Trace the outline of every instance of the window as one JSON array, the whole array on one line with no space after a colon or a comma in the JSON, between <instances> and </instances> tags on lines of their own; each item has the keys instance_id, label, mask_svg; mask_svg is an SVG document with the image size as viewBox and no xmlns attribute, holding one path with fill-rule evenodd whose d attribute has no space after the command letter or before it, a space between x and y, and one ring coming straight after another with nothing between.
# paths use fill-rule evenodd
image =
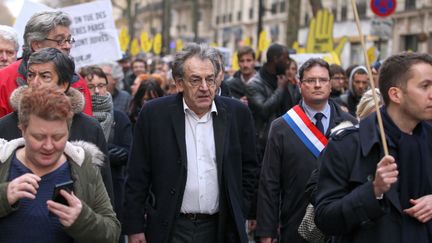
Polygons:
<instances>
[{"instance_id":1,"label":"window","mask_svg":"<svg viewBox=\"0 0 432 243\"><path fill-rule=\"evenodd\" d=\"M277 3L272 3L271 6L271 12L272 14L276 14L277 12Z\"/></svg>"},{"instance_id":2,"label":"window","mask_svg":"<svg viewBox=\"0 0 432 243\"><path fill-rule=\"evenodd\" d=\"M252 9L251 7L249 10L249 19L253 19L254 11L253 7Z\"/></svg>"},{"instance_id":3,"label":"window","mask_svg":"<svg viewBox=\"0 0 432 243\"><path fill-rule=\"evenodd\" d=\"M237 16L237 21L241 21L242 17L242 12L240 11L238 11Z\"/></svg>"},{"instance_id":4,"label":"window","mask_svg":"<svg viewBox=\"0 0 432 243\"><path fill-rule=\"evenodd\" d=\"M286 12L286 4L284 0L283 0L278 4L280 4L279 8L280 6L280 12L282 13Z\"/></svg>"},{"instance_id":5,"label":"window","mask_svg":"<svg viewBox=\"0 0 432 243\"><path fill-rule=\"evenodd\" d=\"M216 24L218 25L220 21L220 16L216 16Z\"/></svg>"},{"instance_id":6,"label":"window","mask_svg":"<svg viewBox=\"0 0 432 243\"><path fill-rule=\"evenodd\" d=\"M431 53L432 53L432 33L429 33L428 44L428 52Z\"/></svg>"},{"instance_id":7,"label":"window","mask_svg":"<svg viewBox=\"0 0 432 243\"><path fill-rule=\"evenodd\" d=\"M362 48L360 43L351 43L350 59L350 63L353 64L357 64L364 63L364 57Z\"/></svg>"},{"instance_id":8,"label":"window","mask_svg":"<svg viewBox=\"0 0 432 243\"><path fill-rule=\"evenodd\" d=\"M332 13L334 17L334 20L337 21L337 8L335 7L331 9Z\"/></svg>"},{"instance_id":9,"label":"window","mask_svg":"<svg viewBox=\"0 0 432 243\"><path fill-rule=\"evenodd\" d=\"M362 1L359 1L357 6L359 17L360 19L364 19L366 18L367 8L367 2L364 0L360 0Z\"/></svg>"},{"instance_id":10,"label":"window","mask_svg":"<svg viewBox=\"0 0 432 243\"><path fill-rule=\"evenodd\" d=\"M404 35L406 36L402 36L402 41L403 45L401 45L401 47L405 48L400 51L411 51L415 52L418 51L418 43L417 36L415 35Z\"/></svg>"},{"instance_id":11,"label":"window","mask_svg":"<svg viewBox=\"0 0 432 243\"><path fill-rule=\"evenodd\" d=\"M228 18L228 22L231 23L232 21L232 13L229 13Z\"/></svg>"},{"instance_id":12,"label":"window","mask_svg":"<svg viewBox=\"0 0 432 243\"><path fill-rule=\"evenodd\" d=\"M344 4L341 8L341 21L346 21L347 19L347 6L345 5Z\"/></svg>"},{"instance_id":13,"label":"window","mask_svg":"<svg viewBox=\"0 0 432 243\"><path fill-rule=\"evenodd\" d=\"M405 9L407 10L411 9L415 9L416 7L416 0L405 0Z\"/></svg>"}]
</instances>

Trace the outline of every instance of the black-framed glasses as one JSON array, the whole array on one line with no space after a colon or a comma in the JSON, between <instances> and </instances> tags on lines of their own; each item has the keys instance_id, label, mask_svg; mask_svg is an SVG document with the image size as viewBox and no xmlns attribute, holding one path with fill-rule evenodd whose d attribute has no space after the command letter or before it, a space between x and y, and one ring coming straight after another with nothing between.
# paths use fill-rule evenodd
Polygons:
<instances>
[{"instance_id":1,"label":"black-framed glasses","mask_svg":"<svg viewBox=\"0 0 432 243\"><path fill-rule=\"evenodd\" d=\"M100 83L96 85L93 84L89 84L87 85L90 91L91 90L95 90L95 88L102 89L106 87L108 85L105 83Z\"/></svg>"},{"instance_id":2,"label":"black-framed glasses","mask_svg":"<svg viewBox=\"0 0 432 243\"><path fill-rule=\"evenodd\" d=\"M307 79L303 79L302 82L307 84L310 85L316 84L317 82L322 85L326 84L331 80L328 78L309 78Z\"/></svg>"},{"instance_id":3,"label":"black-framed glasses","mask_svg":"<svg viewBox=\"0 0 432 243\"><path fill-rule=\"evenodd\" d=\"M56 42L58 46L62 46L63 45L67 42L67 43L71 44L75 43L75 39L74 38L62 39L58 39L60 40L55 39L45 38L45 40Z\"/></svg>"}]
</instances>

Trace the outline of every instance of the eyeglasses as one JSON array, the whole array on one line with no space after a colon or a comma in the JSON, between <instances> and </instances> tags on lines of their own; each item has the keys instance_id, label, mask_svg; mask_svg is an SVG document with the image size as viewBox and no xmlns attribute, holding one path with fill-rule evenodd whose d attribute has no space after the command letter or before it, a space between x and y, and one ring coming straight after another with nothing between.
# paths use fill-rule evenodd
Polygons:
<instances>
[{"instance_id":1,"label":"eyeglasses","mask_svg":"<svg viewBox=\"0 0 432 243\"><path fill-rule=\"evenodd\" d=\"M58 46L63 46L66 42L70 44L74 44L75 42L74 38L62 39L58 39L60 40L45 38L45 40L56 42Z\"/></svg>"},{"instance_id":2,"label":"eyeglasses","mask_svg":"<svg viewBox=\"0 0 432 243\"><path fill-rule=\"evenodd\" d=\"M187 81L194 87L197 87L203 84L203 79L199 78L193 78ZM214 78L207 78L206 80L205 78L205 83L206 83L208 87L212 87L216 85L216 79Z\"/></svg>"},{"instance_id":3,"label":"eyeglasses","mask_svg":"<svg viewBox=\"0 0 432 243\"><path fill-rule=\"evenodd\" d=\"M331 80L327 78L309 78L307 79L302 80L302 82L307 84L310 85L316 84L318 82L322 85L326 84Z\"/></svg>"},{"instance_id":4,"label":"eyeglasses","mask_svg":"<svg viewBox=\"0 0 432 243\"><path fill-rule=\"evenodd\" d=\"M95 90L95 88L102 89L106 87L108 85L105 83L100 83L96 85L92 84L88 84L89 91L90 90Z\"/></svg>"}]
</instances>

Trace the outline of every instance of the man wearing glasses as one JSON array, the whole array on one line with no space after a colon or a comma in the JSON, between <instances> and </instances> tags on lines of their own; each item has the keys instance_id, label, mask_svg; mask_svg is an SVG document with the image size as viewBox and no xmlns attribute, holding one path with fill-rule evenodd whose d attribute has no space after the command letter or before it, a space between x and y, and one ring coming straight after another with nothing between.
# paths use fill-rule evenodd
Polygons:
<instances>
[{"instance_id":1,"label":"man wearing glasses","mask_svg":"<svg viewBox=\"0 0 432 243\"><path fill-rule=\"evenodd\" d=\"M330 134L332 128L346 120L356 123L355 118L344 112L329 98L331 90L329 65L323 59L313 58L305 62L299 70L300 86L302 99L299 105L294 106L284 115L274 120L270 129L268 141L264 155L258 191L257 226L256 234L261 237L261 242L271 243L273 239L278 237L278 228L280 224L280 242L294 242L307 243L301 237L297 230L304 215L309 202L305 194L306 184L313 170L318 168L318 156L327 143L327 139Z\"/></svg>"},{"instance_id":2,"label":"man wearing glasses","mask_svg":"<svg viewBox=\"0 0 432 243\"><path fill-rule=\"evenodd\" d=\"M30 55L34 52L43 48L52 47L57 49L68 55L75 40L71 37L70 30L71 20L69 16L62 12L59 11L55 12L42 12L34 14L26 24L24 35L23 58L0 70L0 118L13 111L8 102L11 93L18 87L27 84L26 78L28 69L27 62ZM75 88L82 92L85 98L85 106L83 112L92 116L92 109L90 93L84 80L76 74L72 76L71 87Z\"/></svg>"},{"instance_id":3,"label":"man wearing glasses","mask_svg":"<svg viewBox=\"0 0 432 243\"><path fill-rule=\"evenodd\" d=\"M124 221L124 230L129 236L129 243L172 243L179 242L202 243L248 243L245 227L246 214L256 186L257 166L254 137L254 128L251 114L247 107L237 100L216 95L217 84L216 76L219 72L218 58L215 49L204 45L190 44L183 50L177 53L173 65L172 74L181 93L152 100L144 105L135 126L132 150L130 154L126 192ZM151 206L147 205L150 187L154 194L154 202Z\"/></svg>"}]
</instances>

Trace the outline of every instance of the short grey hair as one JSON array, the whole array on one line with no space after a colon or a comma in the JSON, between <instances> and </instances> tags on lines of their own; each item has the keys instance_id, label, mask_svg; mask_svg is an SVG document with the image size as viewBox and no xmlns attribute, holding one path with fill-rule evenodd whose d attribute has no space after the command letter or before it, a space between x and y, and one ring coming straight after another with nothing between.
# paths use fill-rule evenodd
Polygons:
<instances>
[{"instance_id":1,"label":"short grey hair","mask_svg":"<svg viewBox=\"0 0 432 243\"><path fill-rule=\"evenodd\" d=\"M124 75L123 71L121 67L118 63L114 62L103 62L105 63L101 63L97 66L104 67L102 66L107 66L111 68L112 72L112 76L115 80L120 81L122 81L124 79Z\"/></svg>"},{"instance_id":2,"label":"short grey hair","mask_svg":"<svg viewBox=\"0 0 432 243\"><path fill-rule=\"evenodd\" d=\"M214 70L214 74L216 77L220 70L217 49L210 47L206 44L189 43L184 47L182 51L181 51L176 54L173 62L172 73L173 78L177 81L184 78L185 72L185 62L192 57L196 57L202 60L210 60L213 66Z\"/></svg>"},{"instance_id":3,"label":"short grey hair","mask_svg":"<svg viewBox=\"0 0 432 243\"><path fill-rule=\"evenodd\" d=\"M41 41L45 40L50 32L58 26L62 26L69 27L72 23L71 19L69 15L63 12L59 11L43 11L45 12L40 12L33 15L27 23L25 29L23 37L24 41L23 49L24 53L28 55L32 53L31 44L34 41Z\"/></svg>"},{"instance_id":4,"label":"short grey hair","mask_svg":"<svg viewBox=\"0 0 432 243\"><path fill-rule=\"evenodd\" d=\"M4 25L0 25L0 39L11 42L15 43L14 44L15 51L18 51L19 46L18 37L17 33L12 27Z\"/></svg>"}]
</instances>

